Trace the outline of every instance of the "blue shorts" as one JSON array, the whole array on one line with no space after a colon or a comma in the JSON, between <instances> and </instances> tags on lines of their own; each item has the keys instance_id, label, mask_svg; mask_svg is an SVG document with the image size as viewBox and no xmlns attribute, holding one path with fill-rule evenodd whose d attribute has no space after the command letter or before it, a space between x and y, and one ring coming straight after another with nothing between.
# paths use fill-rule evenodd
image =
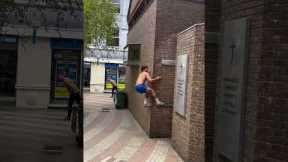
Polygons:
<instances>
[{"instance_id":1,"label":"blue shorts","mask_svg":"<svg viewBox=\"0 0 288 162\"><path fill-rule=\"evenodd\" d=\"M135 87L136 91L139 93L146 93L147 89L147 87L143 84L137 84Z\"/></svg>"}]
</instances>

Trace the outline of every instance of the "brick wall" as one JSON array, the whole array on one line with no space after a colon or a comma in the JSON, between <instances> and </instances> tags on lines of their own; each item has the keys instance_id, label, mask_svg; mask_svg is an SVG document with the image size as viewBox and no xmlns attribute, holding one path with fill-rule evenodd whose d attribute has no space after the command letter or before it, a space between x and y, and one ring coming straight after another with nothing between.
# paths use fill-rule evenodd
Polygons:
<instances>
[{"instance_id":1,"label":"brick wall","mask_svg":"<svg viewBox=\"0 0 288 162\"><path fill-rule=\"evenodd\" d=\"M171 134L171 128L173 97L174 90L175 68L174 66L167 66L161 65L161 60L164 59L175 60L176 52L176 35L181 31L196 23L203 21L204 17L204 7L203 2L199 3L199 1L195 3L193 1L181 0L176 1L172 0L154 0L153 2L130 30L128 36L128 44L141 44L141 64L148 64L153 76L160 75L164 78L162 80L153 85L160 99L164 101L167 105L164 107L149 107L144 108L143 103L143 97L134 91L135 80L140 70L135 67L129 67L127 77L128 88L129 100L129 107L132 113L140 124L143 127L150 137L169 137Z\"/></svg>"},{"instance_id":2,"label":"brick wall","mask_svg":"<svg viewBox=\"0 0 288 162\"><path fill-rule=\"evenodd\" d=\"M127 74L126 78L127 82L127 92L129 96L128 103L129 101L129 108L131 112L142 127L149 135L150 129L150 111L148 108L144 108L144 96L136 93L135 89L135 85L137 77L140 71L139 66L144 65L148 65L151 71L153 69L153 62L155 41L156 21L156 13L157 1L155 0L135 25L130 30L128 36L128 44L141 44L140 57L140 64L142 65L136 66L129 66L127 69Z\"/></svg>"},{"instance_id":3,"label":"brick wall","mask_svg":"<svg viewBox=\"0 0 288 162\"><path fill-rule=\"evenodd\" d=\"M175 112L173 113L172 138L172 143L178 153L182 156L185 161L194 162L205 162L205 68L204 37L205 24L200 25L196 25L191 27L178 35L177 46L177 55L188 54L189 56L188 76L187 81L187 96L186 114L184 117Z\"/></svg>"},{"instance_id":4,"label":"brick wall","mask_svg":"<svg viewBox=\"0 0 288 162\"><path fill-rule=\"evenodd\" d=\"M177 34L180 32L197 23L204 22L204 2L202 3L192 1L182 0L158 0L157 7L156 35L155 40L154 70L153 73L156 75L162 75L163 79L155 86L161 100L170 105L173 105L173 101L175 73L175 66L165 66L161 65L161 59L175 60L176 56Z\"/></svg>"},{"instance_id":5,"label":"brick wall","mask_svg":"<svg viewBox=\"0 0 288 162\"><path fill-rule=\"evenodd\" d=\"M257 111L255 121L255 133L254 140L255 150L254 161L275 162L288 162L288 92L288 38L287 40L288 32L288 1L282 0L264 0L263 25L262 41L263 47L260 54L257 58L257 63L254 63L254 66L259 66L258 76L254 79L258 90L256 91L257 101L256 109Z\"/></svg>"},{"instance_id":6,"label":"brick wall","mask_svg":"<svg viewBox=\"0 0 288 162\"><path fill-rule=\"evenodd\" d=\"M247 39L248 49L249 53L247 55L248 66L247 67L246 95L246 104L245 108L243 126L245 129L245 133L242 144L243 150L243 155L241 155L243 162L252 162L254 158L255 150L254 139L255 121L255 117L257 112L256 107L258 98L257 97L257 86L255 83L255 78L257 78L258 74L259 67L257 63L257 59L261 54L262 43L261 45L262 38L262 34L263 14L262 16L263 8L263 1L253 0L251 1L228 1L222 2L221 7L221 23L220 21L221 28L221 32L223 32L223 25L225 21L231 20L244 17L248 18L249 23L249 32L250 34ZM217 141L215 141L215 152L217 152ZM219 55L219 65L221 65L221 55ZM221 76L221 70L218 73L219 79ZM216 162L218 161L217 156L219 155L215 155ZM216 125L215 129L217 129L217 117L216 120ZM220 85L220 80L218 82Z\"/></svg>"},{"instance_id":7,"label":"brick wall","mask_svg":"<svg viewBox=\"0 0 288 162\"><path fill-rule=\"evenodd\" d=\"M244 118L243 122L244 132L242 145L243 149L242 162L286 162L288 158L287 135L288 129L287 125L288 117L288 111L287 107L288 103L288 90L287 83L288 79L287 66L288 59L287 54L287 45L288 41L287 36L287 16L288 2L283 0L256 0L246 1L243 0L239 1L223 1L221 10L222 14L221 25L225 21L243 17L248 18L249 24L249 31L247 39L248 43L247 79L246 90L246 104L244 112ZM218 59L221 63L221 58Z\"/></svg>"},{"instance_id":8,"label":"brick wall","mask_svg":"<svg viewBox=\"0 0 288 162\"><path fill-rule=\"evenodd\" d=\"M150 122L150 130L149 137L154 138L168 138L171 136L172 120L172 111L173 111L170 107L162 106L154 106L150 108L151 117Z\"/></svg>"}]
</instances>

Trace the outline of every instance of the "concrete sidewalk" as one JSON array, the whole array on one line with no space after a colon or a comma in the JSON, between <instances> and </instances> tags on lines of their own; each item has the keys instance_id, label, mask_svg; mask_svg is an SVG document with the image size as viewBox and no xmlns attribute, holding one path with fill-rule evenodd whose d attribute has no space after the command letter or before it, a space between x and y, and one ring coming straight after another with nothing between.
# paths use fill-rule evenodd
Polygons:
<instances>
[{"instance_id":1,"label":"concrete sidewalk","mask_svg":"<svg viewBox=\"0 0 288 162\"><path fill-rule=\"evenodd\" d=\"M155 162L183 162L170 145L170 141L167 139L149 139L145 133L140 127L128 110L118 110L114 109L112 98L110 98L110 94L92 94L86 93L84 97L84 161L87 162Z\"/></svg>"},{"instance_id":2,"label":"concrete sidewalk","mask_svg":"<svg viewBox=\"0 0 288 162\"><path fill-rule=\"evenodd\" d=\"M75 135L71 131L70 126L70 122L63 120L66 114L65 110L54 110L24 109L0 105L0 110L0 162L83 162L83 149L77 147L77 143L75 141Z\"/></svg>"}]
</instances>

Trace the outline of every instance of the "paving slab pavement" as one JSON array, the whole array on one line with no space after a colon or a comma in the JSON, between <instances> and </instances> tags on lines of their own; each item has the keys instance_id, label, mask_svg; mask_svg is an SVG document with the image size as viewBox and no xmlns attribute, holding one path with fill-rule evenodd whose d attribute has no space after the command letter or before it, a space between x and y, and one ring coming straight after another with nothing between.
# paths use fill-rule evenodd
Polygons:
<instances>
[{"instance_id":1,"label":"paving slab pavement","mask_svg":"<svg viewBox=\"0 0 288 162\"><path fill-rule=\"evenodd\" d=\"M65 110L29 109L16 108L10 105L5 105L1 104L0 109L0 162L83 162L83 149L77 147L77 143L75 141L75 137L70 128L70 122L63 120L66 114Z\"/></svg>"},{"instance_id":2,"label":"paving slab pavement","mask_svg":"<svg viewBox=\"0 0 288 162\"><path fill-rule=\"evenodd\" d=\"M128 109L120 110L114 109L113 101L109 94L97 94L85 93L84 98L84 162L183 162L183 161L174 150L171 145L169 139L150 139L134 119Z\"/></svg>"}]
</instances>

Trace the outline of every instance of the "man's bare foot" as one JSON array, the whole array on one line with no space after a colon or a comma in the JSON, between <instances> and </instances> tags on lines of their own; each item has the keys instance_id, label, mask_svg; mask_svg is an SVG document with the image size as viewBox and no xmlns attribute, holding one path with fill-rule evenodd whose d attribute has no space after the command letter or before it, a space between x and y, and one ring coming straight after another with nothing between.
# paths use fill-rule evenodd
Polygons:
<instances>
[{"instance_id":1,"label":"man's bare foot","mask_svg":"<svg viewBox=\"0 0 288 162\"><path fill-rule=\"evenodd\" d=\"M144 105L144 106L149 107L153 105L149 102L145 102Z\"/></svg>"},{"instance_id":2,"label":"man's bare foot","mask_svg":"<svg viewBox=\"0 0 288 162\"><path fill-rule=\"evenodd\" d=\"M160 101L156 103L157 106L161 106L166 105L162 102Z\"/></svg>"}]
</instances>

